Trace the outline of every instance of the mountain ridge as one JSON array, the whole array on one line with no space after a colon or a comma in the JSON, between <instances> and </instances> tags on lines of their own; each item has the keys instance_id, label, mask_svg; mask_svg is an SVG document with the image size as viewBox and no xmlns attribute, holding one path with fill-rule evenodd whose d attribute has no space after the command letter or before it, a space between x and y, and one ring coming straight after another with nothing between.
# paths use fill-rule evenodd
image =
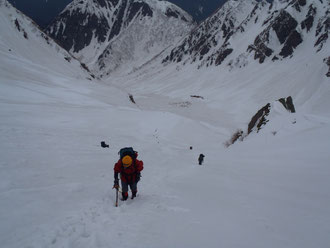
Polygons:
<instances>
[{"instance_id":1,"label":"mountain ridge","mask_svg":"<svg viewBox=\"0 0 330 248\"><path fill-rule=\"evenodd\" d=\"M313 1L308 5L305 1L274 1L274 3L268 3L265 1L256 2L236 1L229 1L216 13L207 19L198 27L176 48L163 60L163 63L172 62L193 63L199 60L199 66L219 65L231 58L227 65L237 64L243 67L248 56L253 55L254 60L258 60L260 64L270 57L274 61L292 56L297 47L303 42L303 37L308 37L315 33L314 47L317 47L316 53L322 50L323 46L327 41L329 34L329 20L330 6L323 2ZM231 13L225 9L232 4L238 4L237 6L244 6L241 18L242 22L234 22ZM255 36L251 35L243 35L250 30L255 30L257 25L260 29L260 31L255 32ZM240 48L239 40L249 40L249 43ZM241 52L235 52L238 48ZM230 43L237 43L238 45L234 45ZM236 14L233 18L237 18Z\"/></svg>"},{"instance_id":2,"label":"mountain ridge","mask_svg":"<svg viewBox=\"0 0 330 248\"><path fill-rule=\"evenodd\" d=\"M47 27L52 20L69 4L74 0L46 0L48 1L40 0L35 0L28 2L25 0L9 0L15 7L19 9L24 13L29 16L34 20L43 28ZM174 4L185 10L187 12L192 16L197 23L205 19L213 12L225 2L226 0L207 1L203 0L196 0L192 2L189 0L169 0Z\"/></svg>"},{"instance_id":3,"label":"mountain ridge","mask_svg":"<svg viewBox=\"0 0 330 248\"><path fill-rule=\"evenodd\" d=\"M95 67L95 71L105 70L105 73L109 73L115 70L126 62L140 61L130 66L130 71L134 67L139 66L152 57L183 37L190 29L194 25L192 19L188 14L169 2L150 0L138 1L116 0L106 1L102 0L92 1L83 1L75 0L65 8L57 18L47 27L47 33L55 39L59 41L65 49L70 51L82 61L91 67ZM115 47L126 45L125 49L115 51ZM127 36L125 40L115 42L123 36ZM112 64L107 69L106 59ZM110 54L112 54L112 58L108 59Z\"/></svg>"}]
</instances>

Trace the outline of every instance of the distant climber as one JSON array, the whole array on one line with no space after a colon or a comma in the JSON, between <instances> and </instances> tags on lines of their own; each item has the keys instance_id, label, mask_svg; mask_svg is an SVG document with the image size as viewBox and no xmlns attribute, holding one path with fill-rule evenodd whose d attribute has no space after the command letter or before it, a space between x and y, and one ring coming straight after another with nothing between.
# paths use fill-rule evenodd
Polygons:
<instances>
[{"instance_id":1,"label":"distant climber","mask_svg":"<svg viewBox=\"0 0 330 248\"><path fill-rule=\"evenodd\" d=\"M136 198L137 192L137 184L139 181L141 176L141 172L143 169L143 161L137 160L138 152L134 151L132 147L122 148L119 152L120 158L114 167L114 188L119 189L119 180L118 176L120 173L120 177L122 189L122 199L124 202L126 199L127 201L129 186L132 192L132 199Z\"/></svg>"},{"instance_id":2,"label":"distant climber","mask_svg":"<svg viewBox=\"0 0 330 248\"><path fill-rule=\"evenodd\" d=\"M206 157L202 154L200 154L198 159L199 165L203 165L202 164L204 160L204 157Z\"/></svg>"}]
</instances>

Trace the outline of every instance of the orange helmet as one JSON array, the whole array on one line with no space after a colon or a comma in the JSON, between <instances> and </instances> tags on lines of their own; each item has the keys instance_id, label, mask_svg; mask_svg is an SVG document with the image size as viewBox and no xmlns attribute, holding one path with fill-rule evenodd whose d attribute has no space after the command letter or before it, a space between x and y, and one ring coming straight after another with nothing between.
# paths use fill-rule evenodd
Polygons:
<instances>
[{"instance_id":1,"label":"orange helmet","mask_svg":"<svg viewBox=\"0 0 330 248\"><path fill-rule=\"evenodd\" d=\"M133 160L132 159L129 155L127 155L122 158L122 163L125 168L126 168L132 165Z\"/></svg>"}]
</instances>

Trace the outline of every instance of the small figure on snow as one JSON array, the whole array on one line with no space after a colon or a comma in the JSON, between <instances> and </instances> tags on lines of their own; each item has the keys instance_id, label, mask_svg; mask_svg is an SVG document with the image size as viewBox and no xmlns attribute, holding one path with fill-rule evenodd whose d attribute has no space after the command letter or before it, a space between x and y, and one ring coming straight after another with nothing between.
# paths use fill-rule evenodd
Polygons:
<instances>
[{"instance_id":1,"label":"small figure on snow","mask_svg":"<svg viewBox=\"0 0 330 248\"><path fill-rule=\"evenodd\" d=\"M203 165L202 164L204 160L204 157L206 157L202 154L200 154L198 159L199 163L199 165Z\"/></svg>"},{"instance_id":2,"label":"small figure on snow","mask_svg":"<svg viewBox=\"0 0 330 248\"><path fill-rule=\"evenodd\" d=\"M119 152L120 158L114 167L114 188L119 189L119 180L118 176L120 173L120 177L122 188L122 200L127 200L128 196L128 187L130 187L132 194L132 199L136 197L137 191L137 184L139 181L141 176L141 172L143 169L143 161L137 160L138 153L130 147L126 148L122 148Z\"/></svg>"},{"instance_id":3,"label":"small figure on snow","mask_svg":"<svg viewBox=\"0 0 330 248\"><path fill-rule=\"evenodd\" d=\"M109 145L104 142L106 141L101 141L101 147L104 148L109 148Z\"/></svg>"}]
</instances>

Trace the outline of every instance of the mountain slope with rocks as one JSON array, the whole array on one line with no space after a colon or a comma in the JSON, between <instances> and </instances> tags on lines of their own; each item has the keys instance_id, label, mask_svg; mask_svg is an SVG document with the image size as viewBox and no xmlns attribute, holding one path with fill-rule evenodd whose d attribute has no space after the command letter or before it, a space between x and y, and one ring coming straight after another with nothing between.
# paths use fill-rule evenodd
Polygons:
<instances>
[{"instance_id":1,"label":"mountain slope with rocks","mask_svg":"<svg viewBox=\"0 0 330 248\"><path fill-rule=\"evenodd\" d=\"M3 32L1 32L2 43L2 47L4 55L7 59L2 61L2 66L7 63L11 63L11 58L20 58L20 62L30 61L31 65L35 64L37 69L41 63L42 64L49 67L46 69L62 73L63 67L58 64L65 64L70 65L65 71L73 75L85 78L89 78L91 80L94 75L90 73L86 67L71 54L64 49L55 41L42 31L36 23L28 17L23 14L6 1L2 0L0 3L3 10L1 13L1 21ZM48 64L49 60L49 57L54 57L53 61L57 60L57 63ZM31 49L26 49L27 46ZM24 70L24 65L21 70Z\"/></svg>"},{"instance_id":2,"label":"mountain slope with rocks","mask_svg":"<svg viewBox=\"0 0 330 248\"><path fill-rule=\"evenodd\" d=\"M196 62L200 66L219 65L223 64L227 65L231 68L236 68L246 66L252 58L260 63L270 60L274 62L295 56L295 54L300 52L304 53L309 50L324 60L328 51L329 43L328 38L329 34L330 12L330 3L326 1L315 0L309 1L291 1L293 0L276 1L269 3L265 1L247 1L239 0L237 1L229 1L216 13L204 22L187 37L182 42L177 48L173 49L163 61L164 63L169 62L192 63Z\"/></svg>"},{"instance_id":3,"label":"mountain slope with rocks","mask_svg":"<svg viewBox=\"0 0 330 248\"><path fill-rule=\"evenodd\" d=\"M9 0L10 3L37 22L40 26L44 28L48 26L51 21L70 3L73 1L71 0L34 0L31 2L24 0ZM199 22L205 19L225 2L228 0L217 0L213 1L199 0L190 1L192 0L170 0L168 1L178 6L187 12L193 17L196 22Z\"/></svg>"},{"instance_id":4,"label":"mountain slope with rocks","mask_svg":"<svg viewBox=\"0 0 330 248\"><path fill-rule=\"evenodd\" d=\"M122 0L99 0L95 1L87 0L75 0L65 8L62 12L47 29L47 33L59 42L64 48L72 53L96 72L102 75L110 73L120 68L126 71L130 71L146 62L171 45L179 41L182 37L188 33L193 26L192 18L185 12L176 6L165 1L149 0L140 1L136 0L132 1Z\"/></svg>"}]
</instances>

